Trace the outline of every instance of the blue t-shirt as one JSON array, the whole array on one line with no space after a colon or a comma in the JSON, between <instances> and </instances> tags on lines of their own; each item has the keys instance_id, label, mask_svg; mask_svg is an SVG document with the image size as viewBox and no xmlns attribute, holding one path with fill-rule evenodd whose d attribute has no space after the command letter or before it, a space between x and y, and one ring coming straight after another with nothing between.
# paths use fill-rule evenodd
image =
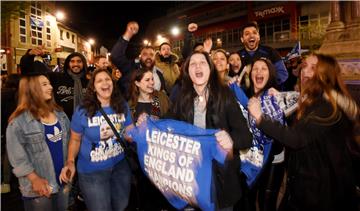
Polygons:
<instances>
[{"instance_id":1,"label":"blue t-shirt","mask_svg":"<svg viewBox=\"0 0 360 211\"><path fill-rule=\"evenodd\" d=\"M82 135L81 141L81 145L78 157L77 167L79 173L89 173L110 168L120 161L124 158L124 151L120 144L117 141L115 135L105 119L98 110L93 117L87 117L85 109L81 109L77 108L73 115L71 123L71 129L76 132ZM126 104L126 117L124 113L116 114L111 107L103 107L105 112L119 133L121 138L123 138L125 128L132 123L130 112L128 107Z\"/></svg>"},{"instance_id":2,"label":"blue t-shirt","mask_svg":"<svg viewBox=\"0 0 360 211\"><path fill-rule=\"evenodd\" d=\"M137 151L140 163L143 171L175 208L182 209L188 204L199 207L203 210L214 210L215 206L211 197L212 171L212 163L213 159L223 164L226 157L226 153L217 143L214 135L218 130L206 130L184 122L173 120L162 120L154 121L148 118L147 121L130 131L129 134L137 144Z\"/></svg>"},{"instance_id":3,"label":"blue t-shirt","mask_svg":"<svg viewBox=\"0 0 360 211\"><path fill-rule=\"evenodd\" d=\"M45 139L49 149L52 159L54 167L57 184L60 185L59 176L64 165L63 153L62 132L63 134L62 129L60 124L59 121L55 121L57 122L53 124L49 124L41 123L44 125L45 133Z\"/></svg>"}]
</instances>

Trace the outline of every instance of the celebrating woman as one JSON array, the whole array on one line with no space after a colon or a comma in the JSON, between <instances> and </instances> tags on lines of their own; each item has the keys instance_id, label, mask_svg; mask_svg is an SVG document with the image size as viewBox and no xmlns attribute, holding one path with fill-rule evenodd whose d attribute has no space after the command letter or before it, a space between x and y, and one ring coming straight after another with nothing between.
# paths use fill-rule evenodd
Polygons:
<instances>
[{"instance_id":1,"label":"celebrating woman","mask_svg":"<svg viewBox=\"0 0 360 211\"><path fill-rule=\"evenodd\" d=\"M130 188L131 171L127 162L124 156L124 150L120 142L125 140L124 133L128 126L132 125L131 115L127 104L116 87L116 84L108 71L99 69L94 72L89 84L81 106L78 107L72 118L71 127L71 134L66 165L62 170L61 175L61 179L65 182L70 182L75 172L75 158L78 156L77 166L80 188L83 194L86 206L90 211L105 210L124 210L128 203ZM101 110L105 113L110 122L107 121ZM116 131L111 130L111 124L115 127ZM117 139L117 132L121 139Z\"/></svg>"},{"instance_id":2,"label":"celebrating woman","mask_svg":"<svg viewBox=\"0 0 360 211\"><path fill-rule=\"evenodd\" d=\"M340 67L336 60L332 57L320 54L313 54L305 59L304 67L301 71L302 84L299 103L299 108L297 112L297 123L291 128L278 124L262 113L259 100L253 97L249 102L249 112L255 118L259 129L291 149L288 165L287 194L285 204L285 210L356 210L356 202L355 185L352 166L347 144L354 141L353 121L359 121L358 108L347 91L341 78Z\"/></svg>"},{"instance_id":3,"label":"celebrating woman","mask_svg":"<svg viewBox=\"0 0 360 211\"><path fill-rule=\"evenodd\" d=\"M18 95L18 105L16 109L9 118L9 124L6 132L7 142L7 150L10 162L13 167L13 172L18 178L24 204L25 210L29 211L42 210L61 210L65 211L67 207L68 192L64 191L64 187L58 179L62 168L67 158L67 146L69 138L69 130L70 122L66 115L62 110L55 102L53 96L52 87L48 79L45 75L35 75L24 76L20 81Z\"/></svg>"},{"instance_id":4,"label":"celebrating woman","mask_svg":"<svg viewBox=\"0 0 360 211\"><path fill-rule=\"evenodd\" d=\"M233 156L228 159L224 166L215 162L213 170L215 189L213 195L217 210L232 210L233 206L241 198L241 188L239 176L239 150L250 147L251 143L252 137L247 127L245 119L242 116L240 109L228 87L222 84L219 80L219 76L208 54L203 52L194 52L188 58L184 64L184 69L181 90L173 108L172 113L173 118L191 123L199 127L204 128L223 129L215 135L218 143Z\"/></svg>"}]
</instances>

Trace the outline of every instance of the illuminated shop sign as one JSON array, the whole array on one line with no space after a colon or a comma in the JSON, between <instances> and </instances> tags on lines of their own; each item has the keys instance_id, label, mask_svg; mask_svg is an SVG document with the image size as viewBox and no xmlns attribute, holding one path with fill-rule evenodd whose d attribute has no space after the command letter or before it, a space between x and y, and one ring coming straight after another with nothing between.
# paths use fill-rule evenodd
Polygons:
<instances>
[{"instance_id":1,"label":"illuminated shop sign","mask_svg":"<svg viewBox=\"0 0 360 211\"><path fill-rule=\"evenodd\" d=\"M282 6L277 6L279 7L268 8L270 9L265 9L261 11L257 11L253 12L255 13L255 17L258 18L263 18L269 16L281 14L285 14L284 7Z\"/></svg>"}]
</instances>

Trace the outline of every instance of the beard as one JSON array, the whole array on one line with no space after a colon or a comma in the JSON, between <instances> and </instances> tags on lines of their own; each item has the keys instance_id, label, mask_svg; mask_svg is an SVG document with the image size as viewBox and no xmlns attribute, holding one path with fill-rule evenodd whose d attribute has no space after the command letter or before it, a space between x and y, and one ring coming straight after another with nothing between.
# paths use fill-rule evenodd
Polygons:
<instances>
[{"instance_id":1,"label":"beard","mask_svg":"<svg viewBox=\"0 0 360 211\"><path fill-rule=\"evenodd\" d=\"M145 59L147 60L140 60L140 62L141 66L146 68L148 69L152 69L154 67L155 63L155 61L150 59Z\"/></svg>"}]
</instances>

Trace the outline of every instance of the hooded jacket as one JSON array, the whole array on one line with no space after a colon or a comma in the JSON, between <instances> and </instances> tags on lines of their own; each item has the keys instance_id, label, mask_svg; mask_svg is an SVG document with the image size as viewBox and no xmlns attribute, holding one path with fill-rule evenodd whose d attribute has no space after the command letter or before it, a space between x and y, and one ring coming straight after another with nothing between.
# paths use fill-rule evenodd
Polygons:
<instances>
[{"instance_id":1,"label":"hooded jacket","mask_svg":"<svg viewBox=\"0 0 360 211\"><path fill-rule=\"evenodd\" d=\"M53 91L56 102L58 104L62 107L70 120L71 120L73 112L74 88L74 81L67 71L71 71L69 65L71 59L76 56L80 57L83 63L83 68L79 74L83 74L81 78L82 88L82 92L85 93L86 91L88 81L86 77L87 62L84 56L80 53L74 52L67 57L64 64L64 72L51 72L49 75L51 84L53 87Z\"/></svg>"},{"instance_id":2,"label":"hooded jacket","mask_svg":"<svg viewBox=\"0 0 360 211\"><path fill-rule=\"evenodd\" d=\"M156 53L155 60L155 65L162 71L165 81L165 89L167 93L171 93L171 90L174 85L175 81L176 81L180 74L180 72L179 68L177 64L178 60L179 60L177 55L173 54L171 54L169 58L165 58L163 57L158 53Z\"/></svg>"}]
</instances>

